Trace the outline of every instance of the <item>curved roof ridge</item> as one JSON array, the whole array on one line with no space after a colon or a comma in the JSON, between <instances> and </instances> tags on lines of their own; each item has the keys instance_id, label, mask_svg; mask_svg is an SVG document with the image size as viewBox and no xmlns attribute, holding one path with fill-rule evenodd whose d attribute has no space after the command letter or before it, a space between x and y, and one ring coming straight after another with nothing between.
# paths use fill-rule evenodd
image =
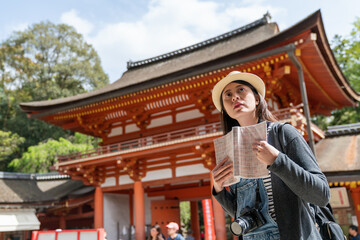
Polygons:
<instances>
[{"instance_id":1,"label":"curved roof ridge","mask_svg":"<svg viewBox=\"0 0 360 240\"><path fill-rule=\"evenodd\" d=\"M328 126L326 131L325 134L326 137L335 137L343 135L350 135L359 134L360 132L360 123L353 123L351 124L338 125L332 126Z\"/></svg>"},{"instance_id":2,"label":"curved roof ridge","mask_svg":"<svg viewBox=\"0 0 360 240\"><path fill-rule=\"evenodd\" d=\"M127 62L127 70L131 69L149 64L163 60L169 59L169 58L191 52L200 48L205 47L218 42L222 41L251 29L269 23L272 16L268 12L263 15L263 17L253 22L246 25L230 31L212 38L203 41L183 48L150 58L133 62L131 60Z\"/></svg>"},{"instance_id":3,"label":"curved roof ridge","mask_svg":"<svg viewBox=\"0 0 360 240\"><path fill-rule=\"evenodd\" d=\"M40 173L32 173L12 172L0 172L0 179L11 179L34 180L51 180L66 179L70 179L70 176L68 175L59 174L58 172Z\"/></svg>"}]
</instances>

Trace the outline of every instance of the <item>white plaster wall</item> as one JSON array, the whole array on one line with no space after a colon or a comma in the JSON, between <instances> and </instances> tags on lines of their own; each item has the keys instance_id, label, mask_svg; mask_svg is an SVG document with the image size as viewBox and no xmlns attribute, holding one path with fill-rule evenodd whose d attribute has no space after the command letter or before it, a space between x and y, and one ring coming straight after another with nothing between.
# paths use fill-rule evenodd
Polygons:
<instances>
[{"instance_id":1,"label":"white plaster wall","mask_svg":"<svg viewBox=\"0 0 360 240\"><path fill-rule=\"evenodd\" d=\"M155 127L167 125L172 123L172 116L165 116L160 118L156 118L150 121L152 122L150 123L147 128L153 128Z\"/></svg>"},{"instance_id":2,"label":"white plaster wall","mask_svg":"<svg viewBox=\"0 0 360 240\"><path fill-rule=\"evenodd\" d=\"M112 128L111 132L110 133L107 137L111 137L123 134L123 128L121 125L120 127Z\"/></svg>"},{"instance_id":3,"label":"white plaster wall","mask_svg":"<svg viewBox=\"0 0 360 240\"><path fill-rule=\"evenodd\" d=\"M125 184L134 183L134 181L128 176L130 175L125 174L127 175L121 175L119 178L119 184L121 185Z\"/></svg>"},{"instance_id":4,"label":"white plaster wall","mask_svg":"<svg viewBox=\"0 0 360 240\"><path fill-rule=\"evenodd\" d=\"M198 109L194 109L194 110L187 111L179 113L176 116L176 121L179 122L188 120L196 118L202 117L205 115L201 113Z\"/></svg>"},{"instance_id":5,"label":"white plaster wall","mask_svg":"<svg viewBox=\"0 0 360 240\"><path fill-rule=\"evenodd\" d=\"M165 169L152 171L147 172L145 177L141 180L144 182L154 180L165 179L170 178L172 177L172 173L170 167L169 169Z\"/></svg>"},{"instance_id":6,"label":"white plaster wall","mask_svg":"<svg viewBox=\"0 0 360 240\"><path fill-rule=\"evenodd\" d=\"M120 239L124 239L125 236L126 240L128 235L124 236L124 228L128 231L130 224L129 199L129 195L119 194L112 194L104 193L104 227L107 234L107 240L118 240L117 237ZM154 197L148 197L146 193L144 197L145 213L145 225L151 226L151 200L164 200L164 196ZM135 210L136 206L134 204L133 214L135 223L136 219L135 214ZM150 229L146 229L146 231ZM129 232L125 233L128 234ZM134 234L134 232L131 233Z\"/></svg>"},{"instance_id":7,"label":"white plaster wall","mask_svg":"<svg viewBox=\"0 0 360 240\"><path fill-rule=\"evenodd\" d=\"M115 177L108 177L110 178L106 178L105 181L101 186L101 187L114 186L116 185Z\"/></svg>"},{"instance_id":8,"label":"white plaster wall","mask_svg":"<svg viewBox=\"0 0 360 240\"><path fill-rule=\"evenodd\" d=\"M195 165L185 166L181 167L177 167L176 170L176 175L177 177L184 176L192 175L196 174L209 173L210 171L209 169L205 168L203 164L197 164Z\"/></svg>"},{"instance_id":9,"label":"white plaster wall","mask_svg":"<svg viewBox=\"0 0 360 240\"><path fill-rule=\"evenodd\" d=\"M120 232L124 227L128 228L130 224L129 195L119 194L114 194L104 193L104 227L107 234L107 240L118 240L117 237L121 238Z\"/></svg>"},{"instance_id":10,"label":"white plaster wall","mask_svg":"<svg viewBox=\"0 0 360 240\"><path fill-rule=\"evenodd\" d=\"M129 133L133 132L138 131L141 129L139 128L138 128L136 124L128 124L130 125L126 125L125 129L125 133Z\"/></svg>"}]
</instances>

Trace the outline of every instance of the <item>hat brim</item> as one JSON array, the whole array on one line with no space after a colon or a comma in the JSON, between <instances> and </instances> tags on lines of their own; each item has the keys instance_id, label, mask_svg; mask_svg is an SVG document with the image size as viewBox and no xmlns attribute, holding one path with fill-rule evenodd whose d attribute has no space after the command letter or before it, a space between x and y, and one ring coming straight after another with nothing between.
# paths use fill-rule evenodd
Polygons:
<instances>
[{"instance_id":1,"label":"hat brim","mask_svg":"<svg viewBox=\"0 0 360 240\"><path fill-rule=\"evenodd\" d=\"M214 104L217 109L221 112L221 95L225 87L230 83L234 81L239 80L247 82L253 86L261 96L265 98L265 85L262 79L256 75L255 74L238 72L239 71L234 71L230 73L226 76L226 77L220 80L214 87L212 93L212 99Z\"/></svg>"},{"instance_id":2,"label":"hat brim","mask_svg":"<svg viewBox=\"0 0 360 240\"><path fill-rule=\"evenodd\" d=\"M179 229L178 225L173 224L175 225L169 224L165 226L167 227L165 228L171 228L177 230Z\"/></svg>"}]
</instances>

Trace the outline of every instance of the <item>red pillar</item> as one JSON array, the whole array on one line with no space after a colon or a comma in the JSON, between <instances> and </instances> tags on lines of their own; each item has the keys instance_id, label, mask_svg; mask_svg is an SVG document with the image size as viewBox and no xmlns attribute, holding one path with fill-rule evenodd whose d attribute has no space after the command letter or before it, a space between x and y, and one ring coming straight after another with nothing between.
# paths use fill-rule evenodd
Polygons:
<instances>
[{"instance_id":1,"label":"red pillar","mask_svg":"<svg viewBox=\"0 0 360 240\"><path fill-rule=\"evenodd\" d=\"M59 223L59 228L62 229L66 229L66 221L64 216L60 216Z\"/></svg>"},{"instance_id":2,"label":"red pillar","mask_svg":"<svg viewBox=\"0 0 360 240\"><path fill-rule=\"evenodd\" d=\"M203 212L204 222L205 236L205 240L215 240L215 233L213 215L213 210L212 203L211 199L203 199L202 202Z\"/></svg>"},{"instance_id":3,"label":"red pillar","mask_svg":"<svg viewBox=\"0 0 360 240\"><path fill-rule=\"evenodd\" d=\"M191 201L191 228L193 232L193 236L196 240L200 240L201 237L200 234L199 218L198 211L198 202L196 201Z\"/></svg>"},{"instance_id":4,"label":"red pillar","mask_svg":"<svg viewBox=\"0 0 360 240\"><path fill-rule=\"evenodd\" d=\"M144 189L141 181L136 181L134 184L134 198L135 204L134 202L135 210L135 222L136 240L143 240L146 238L145 233L145 218L144 193Z\"/></svg>"},{"instance_id":5,"label":"red pillar","mask_svg":"<svg viewBox=\"0 0 360 240\"><path fill-rule=\"evenodd\" d=\"M133 193L134 195L133 191L130 191L129 194L129 208L130 220L130 224L131 226L134 225L134 216L133 212L134 214L133 201Z\"/></svg>"},{"instance_id":6,"label":"red pillar","mask_svg":"<svg viewBox=\"0 0 360 240\"><path fill-rule=\"evenodd\" d=\"M357 188L352 188L350 189L351 195L354 205L355 211L357 218L358 223L360 223L360 187L355 187Z\"/></svg>"},{"instance_id":7,"label":"red pillar","mask_svg":"<svg viewBox=\"0 0 360 240\"><path fill-rule=\"evenodd\" d=\"M95 191L94 202L94 228L103 228L103 193L101 187L96 187Z\"/></svg>"},{"instance_id":8,"label":"red pillar","mask_svg":"<svg viewBox=\"0 0 360 240\"><path fill-rule=\"evenodd\" d=\"M212 196L213 209L215 226L216 239L219 240L225 240L227 239L226 228L225 213L223 209L216 199ZM211 176L211 192L213 187L213 181Z\"/></svg>"},{"instance_id":9,"label":"red pillar","mask_svg":"<svg viewBox=\"0 0 360 240\"><path fill-rule=\"evenodd\" d=\"M219 240L226 240L227 238L226 231L226 227L225 214L223 209L219 203L212 197L213 208L215 227L216 239Z\"/></svg>"}]
</instances>

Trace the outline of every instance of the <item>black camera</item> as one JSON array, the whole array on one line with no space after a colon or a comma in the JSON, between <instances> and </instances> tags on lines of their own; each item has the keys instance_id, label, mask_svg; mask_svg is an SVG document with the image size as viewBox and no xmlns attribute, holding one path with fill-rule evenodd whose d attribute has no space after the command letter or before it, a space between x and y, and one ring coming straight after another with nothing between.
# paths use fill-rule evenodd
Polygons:
<instances>
[{"instance_id":1,"label":"black camera","mask_svg":"<svg viewBox=\"0 0 360 240\"><path fill-rule=\"evenodd\" d=\"M241 214L241 216L231 223L230 228L231 232L235 235L239 236L248 233L265 224L266 222L264 218L257 208L248 208L247 206Z\"/></svg>"}]
</instances>

